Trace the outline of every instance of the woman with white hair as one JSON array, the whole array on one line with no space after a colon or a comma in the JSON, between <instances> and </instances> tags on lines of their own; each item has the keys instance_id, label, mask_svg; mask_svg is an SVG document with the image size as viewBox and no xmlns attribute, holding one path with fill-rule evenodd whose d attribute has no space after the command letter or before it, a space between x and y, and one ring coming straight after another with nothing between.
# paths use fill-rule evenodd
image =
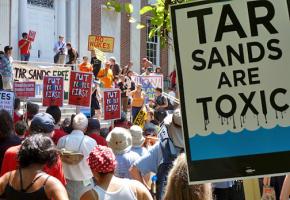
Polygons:
<instances>
[{"instance_id":1,"label":"woman with white hair","mask_svg":"<svg viewBox=\"0 0 290 200\"><path fill-rule=\"evenodd\" d=\"M61 149L62 152L69 152L73 155L78 155L79 159L74 161L73 163L63 159L63 169L65 177L67 181L66 189L67 189L69 196L71 200L79 200L81 195L85 192L91 187L93 183L92 179L93 175L86 161L90 153L96 145L96 141L88 136L84 134L88 126L88 119L84 114L80 113L74 117L72 124L73 131L69 135L62 137L59 141L57 145L58 149Z\"/></svg>"}]
</instances>

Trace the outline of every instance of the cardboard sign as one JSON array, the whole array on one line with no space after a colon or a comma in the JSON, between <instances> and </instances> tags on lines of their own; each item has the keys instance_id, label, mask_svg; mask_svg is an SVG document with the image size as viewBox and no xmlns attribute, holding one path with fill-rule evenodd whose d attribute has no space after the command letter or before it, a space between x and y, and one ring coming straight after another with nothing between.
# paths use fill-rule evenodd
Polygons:
<instances>
[{"instance_id":1,"label":"cardboard sign","mask_svg":"<svg viewBox=\"0 0 290 200\"><path fill-rule=\"evenodd\" d=\"M28 36L28 40L29 40L33 42L35 40L36 32L35 31L31 31L30 29Z\"/></svg>"},{"instance_id":2,"label":"cardboard sign","mask_svg":"<svg viewBox=\"0 0 290 200\"><path fill-rule=\"evenodd\" d=\"M270 1L250 0L228 1L218 1L205 0L171 7L175 52L180 92L185 144L189 169L189 179L191 183L197 183L209 181L219 181L223 179L232 179L283 173L290 171L290 153L290 112L289 108L290 96L290 55L289 37L290 33L289 18L289 0Z\"/></svg>"},{"instance_id":3,"label":"cardboard sign","mask_svg":"<svg viewBox=\"0 0 290 200\"><path fill-rule=\"evenodd\" d=\"M146 109L144 106L138 113L133 123L135 125L137 125L141 127L141 128L145 128L144 127L146 121L146 118L147 114Z\"/></svg>"},{"instance_id":4,"label":"cardboard sign","mask_svg":"<svg viewBox=\"0 0 290 200\"><path fill-rule=\"evenodd\" d=\"M155 98L155 89L158 87L162 89L163 89L163 76L161 75L152 75L148 76L133 76L133 79L136 85L141 84L142 86L143 91L146 93L146 97L145 102L148 103L150 99L151 100Z\"/></svg>"},{"instance_id":5,"label":"cardboard sign","mask_svg":"<svg viewBox=\"0 0 290 200\"><path fill-rule=\"evenodd\" d=\"M35 82L14 82L14 90L16 97L23 98L35 97Z\"/></svg>"},{"instance_id":6,"label":"cardboard sign","mask_svg":"<svg viewBox=\"0 0 290 200\"><path fill-rule=\"evenodd\" d=\"M103 52L108 52L112 53L114 48L114 39L113 37L103 36L89 35L88 38L88 50L91 51L95 49L96 48L102 51Z\"/></svg>"},{"instance_id":7,"label":"cardboard sign","mask_svg":"<svg viewBox=\"0 0 290 200\"><path fill-rule=\"evenodd\" d=\"M22 81L26 81L28 80L34 82L35 82L35 84L39 85L43 84L43 78L46 76L59 76L64 78L64 87L65 91L68 91L69 87L69 79L71 68L69 67L49 66L36 66L29 64L22 64L14 62L13 63L13 70L14 80Z\"/></svg>"},{"instance_id":8,"label":"cardboard sign","mask_svg":"<svg viewBox=\"0 0 290 200\"><path fill-rule=\"evenodd\" d=\"M70 76L70 80L69 99L69 104L72 105L87 107L90 107L91 101L92 87L93 75L90 73L85 73L72 71Z\"/></svg>"},{"instance_id":9,"label":"cardboard sign","mask_svg":"<svg viewBox=\"0 0 290 200\"><path fill-rule=\"evenodd\" d=\"M45 76L43 80L43 101L42 99L43 106L59 106L59 107L63 106L64 92L64 81L63 77L53 77Z\"/></svg>"},{"instance_id":10,"label":"cardboard sign","mask_svg":"<svg viewBox=\"0 0 290 200\"><path fill-rule=\"evenodd\" d=\"M103 62L107 61L106 60L106 57L104 53L105 52L103 52L100 50L96 48L94 48L95 54L98 60L99 60Z\"/></svg>"},{"instance_id":11,"label":"cardboard sign","mask_svg":"<svg viewBox=\"0 0 290 200\"><path fill-rule=\"evenodd\" d=\"M13 116L14 110L14 101L15 95L14 97L14 92L4 91L5 90L0 90L0 110L3 109L7 111L12 115L10 116Z\"/></svg>"},{"instance_id":12,"label":"cardboard sign","mask_svg":"<svg viewBox=\"0 0 290 200\"><path fill-rule=\"evenodd\" d=\"M104 108L104 120L111 120L120 119L121 117L121 91L118 89L107 89L109 90L104 90L103 102Z\"/></svg>"}]
</instances>

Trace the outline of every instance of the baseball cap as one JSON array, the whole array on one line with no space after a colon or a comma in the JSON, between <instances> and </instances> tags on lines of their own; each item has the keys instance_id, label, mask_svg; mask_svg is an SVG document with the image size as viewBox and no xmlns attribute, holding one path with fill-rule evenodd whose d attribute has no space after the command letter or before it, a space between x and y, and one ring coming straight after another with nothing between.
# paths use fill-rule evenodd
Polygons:
<instances>
[{"instance_id":1,"label":"baseball cap","mask_svg":"<svg viewBox=\"0 0 290 200\"><path fill-rule=\"evenodd\" d=\"M55 120L54 119L50 114L46 113L37 113L33 118L31 122L30 129L31 132L44 133L50 133L54 130L55 126L54 124Z\"/></svg>"},{"instance_id":2,"label":"baseball cap","mask_svg":"<svg viewBox=\"0 0 290 200\"><path fill-rule=\"evenodd\" d=\"M87 131L96 130L100 130L100 123L98 119L94 119L90 118L92 119L88 119L88 126Z\"/></svg>"}]
</instances>

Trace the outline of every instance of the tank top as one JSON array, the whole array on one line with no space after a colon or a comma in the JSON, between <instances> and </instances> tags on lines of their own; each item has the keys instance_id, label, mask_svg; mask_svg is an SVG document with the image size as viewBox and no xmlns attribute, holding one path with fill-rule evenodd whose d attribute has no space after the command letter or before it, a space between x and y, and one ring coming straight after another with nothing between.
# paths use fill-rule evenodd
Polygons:
<instances>
[{"instance_id":1,"label":"tank top","mask_svg":"<svg viewBox=\"0 0 290 200\"><path fill-rule=\"evenodd\" d=\"M144 103L144 96L141 92L141 94L136 93L138 92L136 90L132 95L133 100L132 101L132 107L142 107Z\"/></svg>"},{"instance_id":2,"label":"tank top","mask_svg":"<svg viewBox=\"0 0 290 200\"><path fill-rule=\"evenodd\" d=\"M130 185L129 182L131 180L127 179L123 179L124 183L125 182L121 188L118 191L114 192L108 192L102 189L101 187L97 186L94 187L94 191L98 194L99 199L104 200L137 200L137 199L134 194L131 190L129 186Z\"/></svg>"},{"instance_id":3,"label":"tank top","mask_svg":"<svg viewBox=\"0 0 290 200\"><path fill-rule=\"evenodd\" d=\"M42 175L37 176L24 190L23 186L22 175L20 168L19 170L20 178L21 190L19 191L14 189L10 184L10 177L7 185L5 189L5 196L6 200L20 200L18 199L25 200L49 200L47 196L46 195L44 187L46 183L50 176L48 176L44 182L42 187L34 192L28 193L27 192L33 185ZM11 177L11 173L10 171L10 175Z\"/></svg>"}]
</instances>

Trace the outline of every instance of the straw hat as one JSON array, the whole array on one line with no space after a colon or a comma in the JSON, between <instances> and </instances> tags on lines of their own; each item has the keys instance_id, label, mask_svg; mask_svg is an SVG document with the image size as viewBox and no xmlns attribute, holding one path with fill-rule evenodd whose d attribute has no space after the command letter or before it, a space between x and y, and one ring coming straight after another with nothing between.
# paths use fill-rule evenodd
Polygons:
<instances>
[{"instance_id":1,"label":"straw hat","mask_svg":"<svg viewBox=\"0 0 290 200\"><path fill-rule=\"evenodd\" d=\"M129 131L129 130L120 127L116 127L109 133L106 139L107 143L108 141L108 146L112 149L115 154L122 154L130 150L130 149L132 145L132 137Z\"/></svg>"},{"instance_id":2,"label":"straw hat","mask_svg":"<svg viewBox=\"0 0 290 200\"><path fill-rule=\"evenodd\" d=\"M134 125L130 128L130 132L132 137L132 146L140 147L144 143L145 139L143 136L143 131L141 127L136 125Z\"/></svg>"}]
</instances>

